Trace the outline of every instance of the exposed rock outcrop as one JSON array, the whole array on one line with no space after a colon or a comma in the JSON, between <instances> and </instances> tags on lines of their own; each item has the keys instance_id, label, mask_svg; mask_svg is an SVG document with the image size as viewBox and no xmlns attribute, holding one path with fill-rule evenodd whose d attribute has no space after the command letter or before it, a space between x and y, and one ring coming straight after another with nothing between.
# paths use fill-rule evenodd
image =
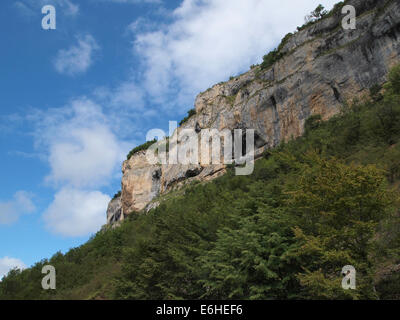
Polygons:
<instances>
[{"instance_id":1,"label":"exposed rock outcrop","mask_svg":"<svg viewBox=\"0 0 400 320\"><path fill-rule=\"evenodd\" d=\"M122 211L121 195L118 196L111 200L111 201L108 206L107 211L107 224L110 225L115 225L124 220L124 215Z\"/></svg>"},{"instance_id":2,"label":"exposed rock outcrop","mask_svg":"<svg viewBox=\"0 0 400 320\"><path fill-rule=\"evenodd\" d=\"M341 23L343 16L340 11L296 33L288 39L281 50L284 56L268 69L262 70L259 66L225 83L218 84L198 95L195 101L196 115L191 117L179 130L187 128L195 128L196 132L205 128L226 129L233 130L238 128L255 130L255 143L259 153L266 148L273 148L281 142L303 134L306 119L316 113L327 119L338 113L343 103L366 94L373 85L385 82L388 70L400 61L400 1L366 0L347 1L357 9L357 30L342 30ZM144 152L139 152L123 163L122 194L122 215L145 209L154 198L175 188L188 181L213 179L224 173L225 165L209 165L200 163L196 165L150 165L147 161Z\"/></svg>"}]
</instances>

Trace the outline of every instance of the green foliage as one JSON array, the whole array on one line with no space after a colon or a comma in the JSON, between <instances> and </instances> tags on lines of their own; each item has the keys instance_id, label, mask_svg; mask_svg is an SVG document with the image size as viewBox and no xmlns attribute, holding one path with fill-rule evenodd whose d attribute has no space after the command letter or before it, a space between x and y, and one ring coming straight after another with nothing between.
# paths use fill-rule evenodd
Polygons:
<instances>
[{"instance_id":1,"label":"green foliage","mask_svg":"<svg viewBox=\"0 0 400 320\"><path fill-rule=\"evenodd\" d=\"M307 15L305 19L307 23L311 21L315 21L321 19L326 15L329 13L325 10L325 9L323 5L319 4L315 10L313 11L308 15Z\"/></svg>"},{"instance_id":2,"label":"green foliage","mask_svg":"<svg viewBox=\"0 0 400 320\"><path fill-rule=\"evenodd\" d=\"M233 106L236 99L236 95L231 95L233 96L225 96L226 99L228 103L232 106Z\"/></svg>"},{"instance_id":3,"label":"green foliage","mask_svg":"<svg viewBox=\"0 0 400 320\"><path fill-rule=\"evenodd\" d=\"M261 184L252 185L250 200L245 201L237 223L233 227L226 227L219 232L215 248L199 259L199 265L203 265L207 271L203 286L208 289L203 297L214 299L289 299L298 298L310 299L375 298L371 284L373 280L368 254L372 251L372 241L377 222L385 217L385 212L389 213L392 203L382 171L372 166L349 166L336 159L326 160L314 153L296 160L287 154L273 155L274 161L269 160L269 164L277 170L276 161L291 171L285 180L289 182L283 188L276 180L267 189ZM356 265L358 271L366 274L359 282L360 290L352 292L342 290L340 272L342 267L347 264ZM256 193L263 196L257 198ZM264 168L270 167L263 163Z\"/></svg>"},{"instance_id":4,"label":"green foliage","mask_svg":"<svg viewBox=\"0 0 400 320\"><path fill-rule=\"evenodd\" d=\"M366 166L346 165L335 159L326 161L313 154L308 158L309 164L303 170L297 182L289 193L289 211L299 219L294 231L298 249L292 251L290 255L294 261L301 261L304 271L298 274L299 282L305 289L302 293L304 298L327 299L339 299L354 298L372 299L376 297L373 291L373 262L370 255L373 251L373 241L378 223L389 215L392 210L393 199L387 189L384 173L372 165ZM341 280L338 276L344 265L354 265L359 275L357 291L342 291L340 284Z\"/></svg>"},{"instance_id":5,"label":"green foliage","mask_svg":"<svg viewBox=\"0 0 400 320\"><path fill-rule=\"evenodd\" d=\"M370 88L370 96L372 100L376 102L381 100L383 99L383 95L381 94L382 86L378 84L376 84Z\"/></svg>"},{"instance_id":6,"label":"green foliage","mask_svg":"<svg viewBox=\"0 0 400 320\"><path fill-rule=\"evenodd\" d=\"M121 193L123 192L119 191L113 196L113 200L114 200L121 196L123 194Z\"/></svg>"},{"instance_id":7,"label":"green foliage","mask_svg":"<svg viewBox=\"0 0 400 320\"><path fill-rule=\"evenodd\" d=\"M263 57L263 61L261 64L261 69L267 69L272 66L275 62L279 61L283 56L277 49L275 49L273 50Z\"/></svg>"},{"instance_id":8,"label":"green foliage","mask_svg":"<svg viewBox=\"0 0 400 320\"><path fill-rule=\"evenodd\" d=\"M283 58L285 54L281 52L288 41L293 35L292 33L288 33L282 40L278 47L270 52L266 55L263 57L263 61L261 64L261 68L262 70L267 69L282 58Z\"/></svg>"},{"instance_id":9,"label":"green foliage","mask_svg":"<svg viewBox=\"0 0 400 320\"><path fill-rule=\"evenodd\" d=\"M183 119L180 121L179 126L181 126L191 118L192 116L196 115L196 111L194 108L192 109L187 112L187 116Z\"/></svg>"},{"instance_id":10,"label":"green foliage","mask_svg":"<svg viewBox=\"0 0 400 320\"><path fill-rule=\"evenodd\" d=\"M297 27L297 31L301 31L310 26L323 19L331 16L339 12L346 3L348 1L343 1L335 4L334 8L330 11L325 10L324 6L320 4L315 10L305 17L305 23L302 27ZM293 35L293 33L288 33L282 40L278 47L267 54L263 57L263 62L259 65L261 65L261 71L269 68L275 63L284 57L286 53L283 52L284 47ZM254 65L250 67L252 70L255 66Z\"/></svg>"},{"instance_id":11,"label":"green foliage","mask_svg":"<svg viewBox=\"0 0 400 320\"><path fill-rule=\"evenodd\" d=\"M398 271L396 272L391 274L386 277L377 285L377 289L380 293L380 298L383 300L400 300L400 272Z\"/></svg>"},{"instance_id":12,"label":"green foliage","mask_svg":"<svg viewBox=\"0 0 400 320\"><path fill-rule=\"evenodd\" d=\"M348 0L344 0L346 1L343 1L336 3L331 11L329 12L328 13L325 17L330 16L334 14L339 13L341 14L341 11L343 7L347 4Z\"/></svg>"},{"instance_id":13,"label":"green foliage","mask_svg":"<svg viewBox=\"0 0 400 320\"><path fill-rule=\"evenodd\" d=\"M389 73L388 78L388 82L384 87L388 92L389 96L387 97L395 96L397 99L400 94L400 65L396 65Z\"/></svg>"},{"instance_id":14,"label":"green foliage","mask_svg":"<svg viewBox=\"0 0 400 320\"><path fill-rule=\"evenodd\" d=\"M298 31L304 30L306 28L314 24L322 19L324 19L331 16L335 14L340 14L342 7L349 1L347 0L346 1L342 1L335 4L332 10L328 11L324 10L324 7L320 4L315 10L305 17L305 24L302 26L297 28Z\"/></svg>"},{"instance_id":15,"label":"green foliage","mask_svg":"<svg viewBox=\"0 0 400 320\"><path fill-rule=\"evenodd\" d=\"M155 139L151 141L148 141L145 143L139 146L138 146L131 150L127 156L127 160L128 160L135 154L141 151L146 150L152 145L158 141Z\"/></svg>"},{"instance_id":16,"label":"green foliage","mask_svg":"<svg viewBox=\"0 0 400 320\"><path fill-rule=\"evenodd\" d=\"M320 126L322 119L321 115L317 114L318 115L313 115L308 118L305 123L305 134L307 135L311 132L315 130Z\"/></svg>"},{"instance_id":17,"label":"green foliage","mask_svg":"<svg viewBox=\"0 0 400 320\"><path fill-rule=\"evenodd\" d=\"M283 39L282 39L280 44L279 45L277 49L279 52L283 50L284 46L286 45L289 40L293 35L292 33L288 33L288 35L287 33Z\"/></svg>"}]
</instances>

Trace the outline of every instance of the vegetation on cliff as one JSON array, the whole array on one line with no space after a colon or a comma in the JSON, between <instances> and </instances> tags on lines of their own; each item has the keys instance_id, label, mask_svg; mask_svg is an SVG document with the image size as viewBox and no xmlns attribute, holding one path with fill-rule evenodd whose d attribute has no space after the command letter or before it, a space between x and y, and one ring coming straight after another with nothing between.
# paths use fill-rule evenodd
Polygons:
<instances>
[{"instance_id":1,"label":"vegetation on cliff","mask_svg":"<svg viewBox=\"0 0 400 320\"><path fill-rule=\"evenodd\" d=\"M121 197L122 193L122 191L119 191L115 194L114 195L112 199L113 200L117 199L117 198Z\"/></svg>"},{"instance_id":2,"label":"vegetation on cliff","mask_svg":"<svg viewBox=\"0 0 400 320\"><path fill-rule=\"evenodd\" d=\"M155 138L154 140L145 142L145 143L136 147L129 152L127 156L127 160L128 160L135 154L141 151L147 150L150 146L157 142L157 141Z\"/></svg>"},{"instance_id":3,"label":"vegetation on cliff","mask_svg":"<svg viewBox=\"0 0 400 320\"><path fill-rule=\"evenodd\" d=\"M322 19L329 17L338 12L345 4L345 2L338 2L330 12L326 11L324 7L320 4L318 7L305 17L305 22L304 26L298 27L296 32L300 31L316 23ZM285 56L285 53L282 51L289 40L293 35L292 33L288 33L282 40L278 47L271 51L267 54L263 56L263 61L260 65L262 70L270 68L274 64Z\"/></svg>"},{"instance_id":4,"label":"vegetation on cliff","mask_svg":"<svg viewBox=\"0 0 400 320\"><path fill-rule=\"evenodd\" d=\"M153 139L155 140L145 142L145 143L136 147L129 152L127 156L127 160L128 160L135 154L141 151L147 150L150 146L157 142L157 139ZM196 114L196 110L194 109L192 109L187 112L187 116L179 122L179 126L181 126L186 122L193 116ZM165 137L165 138L167 142L167 149L165 150L168 150L168 137Z\"/></svg>"},{"instance_id":5,"label":"vegetation on cliff","mask_svg":"<svg viewBox=\"0 0 400 320\"><path fill-rule=\"evenodd\" d=\"M306 135L267 152L257 163L254 174L249 176L235 176L232 169L223 177L209 183L189 186L178 196L169 198L147 214L133 215L118 228L102 230L83 246L71 250L65 254L58 253L48 260L44 260L25 270L13 270L0 282L0 299L276 299L399 299L400 230L399 201L400 164L400 65L392 70L382 92L373 87L370 99L343 106L342 112L328 121L322 121L320 116L312 116L306 121ZM41 287L41 267L46 264L54 265L57 271L57 291L44 291ZM344 291L341 287L341 270L344 265L353 265L357 271L357 290Z\"/></svg>"},{"instance_id":6,"label":"vegetation on cliff","mask_svg":"<svg viewBox=\"0 0 400 320\"><path fill-rule=\"evenodd\" d=\"M179 123L179 126L181 126L186 122L193 116L196 115L196 111L193 107L193 109L191 109L187 112L187 116L182 119Z\"/></svg>"}]
</instances>

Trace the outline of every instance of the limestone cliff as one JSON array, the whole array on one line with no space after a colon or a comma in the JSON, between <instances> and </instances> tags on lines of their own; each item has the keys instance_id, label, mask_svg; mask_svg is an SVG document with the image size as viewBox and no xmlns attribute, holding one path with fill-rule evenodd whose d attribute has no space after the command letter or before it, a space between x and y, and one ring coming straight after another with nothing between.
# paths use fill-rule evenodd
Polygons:
<instances>
[{"instance_id":1,"label":"limestone cliff","mask_svg":"<svg viewBox=\"0 0 400 320\"><path fill-rule=\"evenodd\" d=\"M204 128L229 129L244 128L255 129L255 142L259 154L266 148L272 148L293 137L297 137L303 133L305 120L313 114L320 114L325 120L338 113L343 103L366 94L373 85L385 82L388 71L392 66L400 62L400 0L351 0L346 2L355 7L357 12L357 30L343 30L341 23L343 17L340 10L289 37L280 50L283 57L269 68L263 69L259 66L225 83L221 83L198 95L195 101L196 115L192 116L180 129L195 128L197 132ZM119 207L111 203L108 213L109 221L120 220L113 216L121 217L134 211L140 211L155 204L150 202L156 197L193 180L206 180L215 178L224 173L225 166L201 164L188 166L180 165L149 165L143 151L136 154L123 163L122 194Z\"/></svg>"}]
</instances>

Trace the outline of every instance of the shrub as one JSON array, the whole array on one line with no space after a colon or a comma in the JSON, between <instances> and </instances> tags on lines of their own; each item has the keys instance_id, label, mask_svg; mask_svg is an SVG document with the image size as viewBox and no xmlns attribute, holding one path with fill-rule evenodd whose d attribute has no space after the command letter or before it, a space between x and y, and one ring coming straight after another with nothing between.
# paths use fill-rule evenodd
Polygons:
<instances>
[{"instance_id":1,"label":"shrub","mask_svg":"<svg viewBox=\"0 0 400 320\"><path fill-rule=\"evenodd\" d=\"M321 115L317 114L318 115L313 115L308 118L305 123L305 131L306 135L308 134L319 127L322 120L322 119Z\"/></svg>"},{"instance_id":2,"label":"shrub","mask_svg":"<svg viewBox=\"0 0 400 320\"><path fill-rule=\"evenodd\" d=\"M388 78L389 82L383 87L392 95L399 95L400 93L400 64L396 66L389 72Z\"/></svg>"},{"instance_id":3,"label":"shrub","mask_svg":"<svg viewBox=\"0 0 400 320\"><path fill-rule=\"evenodd\" d=\"M127 156L127 160L128 160L135 154L141 151L146 150L152 145L158 141L155 139L151 141L148 141L145 143L139 146L138 146L131 150Z\"/></svg>"},{"instance_id":4,"label":"shrub","mask_svg":"<svg viewBox=\"0 0 400 320\"><path fill-rule=\"evenodd\" d=\"M196 115L196 111L194 108L192 109L187 112L187 116L183 119L180 121L179 126L181 126L191 118L192 116Z\"/></svg>"},{"instance_id":5,"label":"shrub","mask_svg":"<svg viewBox=\"0 0 400 320\"><path fill-rule=\"evenodd\" d=\"M283 56L281 53L279 53L277 49L275 49L273 50L263 57L263 61L261 64L261 69L267 69L272 66L275 62L279 61Z\"/></svg>"},{"instance_id":6,"label":"shrub","mask_svg":"<svg viewBox=\"0 0 400 320\"><path fill-rule=\"evenodd\" d=\"M292 33L288 33L282 40L278 47L270 52L266 55L263 57L263 61L261 64L261 69L266 69L273 65L276 62L283 58L285 54L282 51L284 47L293 34Z\"/></svg>"},{"instance_id":7,"label":"shrub","mask_svg":"<svg viewBox=\"0 0 400 320\"><path fill-rule=\"evenodd\" d=\"M308 15L305 18L306 23L312 22L323 18L324 16L328 14L323 5L319 4L317 8Z\"/></svg>"},{"instance_id":8,"label":"shrub","mask_svg":"<svg viewBox=\"0 0 400 320\"><path fill-rule=\"evenodd\" d=\"M123 192L119 191L113 196L113 200L114 200L119 197L120 197L122 193Z\"/></svg>"},{"instance_id":9,"label":"shrub","mask_svg":"<svg viewBox=\"0 0 400 320\"><path fill-rule=\"evenodd\" d=\"M383 95L381 94L382 86L378 84L374 84L370 89L370 96L373 101L379 101L383 99Z\"/></svg>"},{"instance_id":10,"label":"shrub","mask_svg":"<svg viewBox=\"0 0 400 320\"><path fill-rule=\"evenodd\" d=\"M286 45L289 40L293 35L292 33L289 33L285 35L285 36L282 40L277 49L279 52L283 50L284 46Z\"/></svg>"}]
</instances>

